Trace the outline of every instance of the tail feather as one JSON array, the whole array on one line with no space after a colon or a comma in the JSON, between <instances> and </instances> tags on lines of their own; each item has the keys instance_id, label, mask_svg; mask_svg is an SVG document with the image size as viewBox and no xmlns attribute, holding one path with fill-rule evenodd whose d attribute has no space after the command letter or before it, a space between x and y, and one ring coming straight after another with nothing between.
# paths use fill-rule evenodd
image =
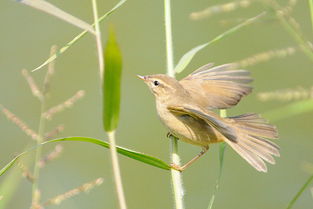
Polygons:
<instances>
[{"instance_id":1,"label":"tail feather","mask_svg":"<svg viewBox=\"0 0 313 209\"><path fill-rule=\"evenodd\" d=\"M267 121L256 114L250 113L251 114L246 114L228 118L230 124L234 129L236 134L237 140L226 140L227 143L242 157L251 165L256 169L263 172L267 172L267 168L264 161L267 161L268 163L275 164L275 160L272 156L280 156L279 151L279 147L274 143L265 138L274 139L278 138L277 130L275 126L268 124Z\"/></svg>"},{"instance_id":2,"label":"tail feather","mask_svg":"<svg viewBox=\"0 0 313 209\"><path fill-rule=\"evenodd\" d=\"M243 146L237 143L229 143L230 146L243 158L258 171L267 172L267 168L266 165L263 160L254 153L248 150Z\"/></svg>"},{"instance_id":3,"label":"tail feather","mask_svg":"<svg viewBox=\"0 0 313 209\"><path fill-rule=\"evenodd\" d=\"M254 136L250 136L249 139L250 141L255 143L256 144L260 146L270 154L275 156L280 157L279 149L278 145L277 145L274 143L266 139Z\"/></svg>"},{"instance_id":4,"label":"tail feather","mask_svg":"<svg viewBox=\"0 0 313 209\"><path fill-rule=\"evenodd\" d=\"M268 124L266 120L262 118L257 114L249 113L250 114L246 114L234 117L228 117L236 121L237 125L237 127L241 129L241 131L243 131L248 134L253 134L253 136L260 136L260 137L276 139L278 138L277 130L275 126Z\"/></svg>"},{"instance_id":5,"label":"tail feather","mask_svg":"<svg viewBox=\"0 0 313 209\"><path fill-rule=\"evenodd\" d=\"M272 156L268 151L269 150L263 149L265 148L261 146L248 139L247 139L240 143L240 144L252 152L253 152L260 157L266 161L272 164L275 164L275 160Z\"/></svg>"}]
</instances>

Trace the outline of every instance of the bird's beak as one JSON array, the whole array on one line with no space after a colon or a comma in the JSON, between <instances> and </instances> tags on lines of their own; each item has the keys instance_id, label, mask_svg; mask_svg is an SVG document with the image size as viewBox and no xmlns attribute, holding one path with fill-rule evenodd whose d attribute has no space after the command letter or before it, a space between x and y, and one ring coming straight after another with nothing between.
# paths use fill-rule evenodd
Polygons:
<instances>
[{"instance_id":1,"label":"bird's beak","mask_svg":"<svg viewBox=\"0 0 313 209\"><path fill-rule=\"evenodd\" d=\"M146 80L146 77L145 76L137 75L138 78L144 81Z\"/></svg>"}]
</instances>

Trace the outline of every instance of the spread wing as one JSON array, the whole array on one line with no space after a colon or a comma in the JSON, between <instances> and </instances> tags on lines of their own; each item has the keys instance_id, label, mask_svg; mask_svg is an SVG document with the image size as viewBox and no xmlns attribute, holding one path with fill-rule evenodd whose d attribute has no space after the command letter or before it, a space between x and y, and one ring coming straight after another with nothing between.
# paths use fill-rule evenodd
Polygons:
<instances>
[{"instance_id":1,"label":"spread wing","mask_svg":"<svg viewBox=\"0 0 313 209\"><path fill-rule=\"evenodd\" d=\"M201 101L204 106L211 109L224 109L229 108L235 105L240 101L242 97L248 94L252 91L252 87L248 85L252 80L249 72L245 70L237 69L235 64L226 64L214 67L212 68L213 64L207 64L194 72L183 79L179 81L182 86L188 91L189 91L193 98L197 100L197 101Z\"/></svg>"},{"instance_id":2,"label":"spread wing","mask_svg":"<svg viewBox=\"0 0 313 209\"><path fill-rule=\"evenodd\" d=\"M199 118L203 120L209 125L213 127L229 140L235 142L237 141L235 132L234 132L233 128L228 125L221 120L220 121L214 113L209 113L208 111L204 112L203 111L192 108L180 106L168 106L167 108L172 112L174 113L185 114L197 119L199 119Z\"/></svg>"}]
</instances>

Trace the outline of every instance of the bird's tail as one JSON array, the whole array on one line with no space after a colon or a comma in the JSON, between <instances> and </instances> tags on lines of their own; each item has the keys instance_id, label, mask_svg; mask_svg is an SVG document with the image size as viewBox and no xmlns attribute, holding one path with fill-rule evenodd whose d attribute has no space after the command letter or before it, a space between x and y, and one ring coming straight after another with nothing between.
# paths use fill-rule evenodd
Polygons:
<instances>
[{"instance_id":1,"label":"bird's tail","mask_svg":"<svg viewBox=\"0 0 313 209\"><path fill-rule=\"evenodd\" d=\"M277 130L275 126L269 124L266 120L262 118L259 115L251 113L253 114L247 114L241 115L234 117L229 117L225 120L227 120L234 131L236 136L236 140L226 140L227 143L242 157L251 165L257 170L263 172L267 172L267 168L264 160L272 164L275 164L275 160L272 156L280 156L279 148L276 144L266 139L277 139L278 135Z\"/></svg>"}]
</instances>

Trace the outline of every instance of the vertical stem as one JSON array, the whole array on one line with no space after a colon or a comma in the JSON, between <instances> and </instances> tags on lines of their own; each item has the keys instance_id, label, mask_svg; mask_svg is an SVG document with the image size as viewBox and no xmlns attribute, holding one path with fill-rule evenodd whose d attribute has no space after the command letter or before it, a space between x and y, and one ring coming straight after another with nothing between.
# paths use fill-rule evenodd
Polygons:
<instances>
[{"instance_id":1,"label":"vertical stem","mask_svg":"<svg viewBox=\"0 0 313 209\"><path fill-rule=\"evenodd\" d=\"M104 68L103 51L101 37L101 33L98 18L97 5L96 0L92 0L92 4L94 17L95 27L96 34L95 35L97 48L98 56L99 67L100 79L102 83L103 81L103 72Z\"/></svg>"},{"instance_id":2,"label":"vertical stem","mask_svg":"<svg viewBox=\"0 0 313 209\"><path fill-rule=\"evenodd\" d=\"M174 66L173 48L171 18L171 0L164 0L164 9L165 25L166 45L167 71L167 75L172 76L170 77L175 77ZM183 196L184 198L184 193L182 180L182 176L180 172L173 169L171 171L172 180L172 184L175 202L175 205L176 209L183 209L184 207ZM176 138L172 137L171 138L171 159L173 164L180 165L180 158L178 154L178 143Z\"/></svg>"},{"instance_id":3,"label":"vertical stem","mask_svg":"<svg viewBox=\"0 0 313 209\"><path fill-rule=\"evenodd\" d=\"M112 162L114 178L115 182L116 189L118 197L120 208L121 209L127 209L126 202L123 189L120 171L119 165L116 148L115 137L115 131L111 131L113 132L108 132L108 135L110 143L110 150Z\"/></svg>"},{"instance_id":4,"label":"vertical stem","mask_svg":"<svg viewBox=\"0 0 313 209\"><path fill-rule=\"evenodd\" d=\"M118 198L120 209L127 209L125 197L122 183L121 176L118 159L117 154L115 139L115 131L110 131L112 132L108 132L108 135L110 143L110 150L112 162L113 172L115 183ZM103 82L103 72L104 68L103 51L102 45L100 28L98 18L97 7L96 0L92 0L94 18L96 34L96 38L98 55L99 66L100 80L102 84Z\"/></svg>"},{"instance_id":5,"label":"vertical stem","mask_svg":"<svg viewBox=\"0 0 313 209\"><path fill-rule=\"evenodd\" d=\"M175 77L174 66L173 47L172 35L171 16L171 0L164 0L164 5L165 23L165 28L166 42L167 68L167 75L172 76L170 77Z\"/></svg>"},{"instance_id":6,"label":"vertical stem","mask_svg":"<svg viewBox=\"0 0 313 209\"><path fill-rule=\"evenodd\" d=\"M45 76L42 91L42 96L40 97L40 101L41 105L39 125L38 130L38 134L37 145L38 145L43 142L44 138L44 134L45 130L46 120L43 115L46 108L46 95L49 90L49 85L51 77L54 72L54 62L50 62L48 66L48 70ZM31 208L35 208L39 205L40 197L38 186L38 182L40 173L39 161L41 157L42 149L40 145L36 150L34 165L34 172L33 170L34 179L32 187L32 203ZM56 49L56 46L52 46L50 52L50 56L55 53Z\"/></svg>"},{"instance_id":7,"label":"vertical stem","mask_svg":"<svg viewBox=\"0 0 313 209\"><path fill-rule=\"evenodd\" d=\"M183 196L184 198L184 191L183 187L182 178L181 172L177 171L178 170L171 169L172 183L173 190L175 201L175 205L176 209L183 209L184 207ZM175 137L171 137L171 157L172 163L179 165L180 165L180 158L178 154L178 141Z\"/></svg>"},{"instance_id":8,"label":"vertical stem","mask_svg":"<svg viewBox=\"0 0 313 209\"><path fill-rule=\"evenodd\" d=\"M38 183L40 172L39 164L38 163L41 157L42 149L41 145L40 147L39 145L36 151L34 165L33 176L34 174L34 181L32 187L32 204L31 208L35 208L39 203L40 194L37 192L39 192L38 187ZM41 100L41 104L40 119L39 123L38 134L37 145L38 145L43 141L43 137L45 128L45 119L43 116L44 110L45 112L46 101L45 94L43 94L43 96Z\"/></svg>"}]
</instances>

